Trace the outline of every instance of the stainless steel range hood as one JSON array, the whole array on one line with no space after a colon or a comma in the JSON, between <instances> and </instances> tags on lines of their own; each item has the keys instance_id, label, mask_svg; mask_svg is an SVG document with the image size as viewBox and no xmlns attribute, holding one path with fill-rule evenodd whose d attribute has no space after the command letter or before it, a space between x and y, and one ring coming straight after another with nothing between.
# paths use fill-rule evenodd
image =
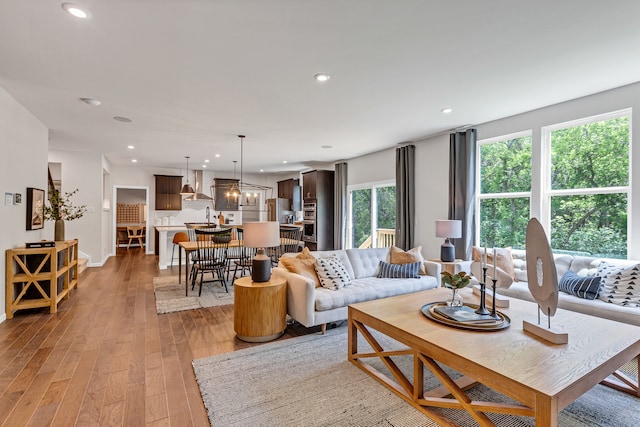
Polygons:
<instances>
[{"instance_id":1,"label":"stainless steel range hood","mask_svg":"<svg viewBox=\"0 0 640 427\"><path fill-rule=\"evenodd\" d=\"M201 192L205 188L208 188L204 186L203 170L194 170L195 176L195 183L194 187L195 193L192 195L184 199L184 201L192 201L209 200L213 200L213 198Z\"/></svg>"}]
</instances>

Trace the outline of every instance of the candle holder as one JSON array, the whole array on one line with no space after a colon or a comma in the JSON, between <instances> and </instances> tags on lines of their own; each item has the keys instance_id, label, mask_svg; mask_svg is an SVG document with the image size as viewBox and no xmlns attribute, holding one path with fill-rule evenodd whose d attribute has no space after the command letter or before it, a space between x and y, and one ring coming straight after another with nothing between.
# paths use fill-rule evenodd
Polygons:
<instances>
[{"instance_id":1,"label":"candle holder","mask_svg":"<svg viewBox=\"0 0 640 427\"><path fill-rule=\"evenodd\" d=\"M492 314L487 310L485 301L486 293L486 279L487 267L482 266L483 274L483 279L480 283L480 303L478 309L474 312L480 315L487 315Z\"/></svg>"},{"instance_id":2,"label":"candle holder","mask_svg":"<svg viewBox=\"0 0 640 427\"><path fill-rule=\"evenodd\" d=\"M496 278L492 278L492 305L491 316L496 319L500 319L496 312L496 288L497 280Z\"/></svg>"}]
</instances>

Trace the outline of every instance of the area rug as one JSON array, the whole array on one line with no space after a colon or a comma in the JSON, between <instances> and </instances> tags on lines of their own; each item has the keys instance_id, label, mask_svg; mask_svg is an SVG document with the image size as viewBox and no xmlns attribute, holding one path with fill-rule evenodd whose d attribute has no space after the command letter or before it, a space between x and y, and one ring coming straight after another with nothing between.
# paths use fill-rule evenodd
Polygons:
<instances>
[{"instance_id":1,"label":"area rug","mask_svg":"<svg viewBox=\"0 0 640 427\"><path fill-rule=\"evenodd\" d=\"M437 427L435 423L347 360L347 327L327 331L325 336L317 334L279 341L238 351L192 361L194 370L205 406L212 426L271 426L275 427L314 426ZM640 425L639 400L629 395L598 385L559 413L559 426L584 427L627 427ZM509 416L498 414L487 414L495 424L502 427L534 427L536 422L531 418ZM508 398L481 385L467 391L474 400L514 402ZM460 426L477 426L476 422L462 410L437 410ZM408 357L400 357L395 359L407 376L411 376L412 364ZM428 373L424 378L427 388L438 382ZM359 350L363 352L367 344L359 343ZM377 363L376 368L385 371L381 363Z\"/></svg>"},{"instance_id":2,"label":"area rug","mask_svg":"<svg viewBox=\"0 0 640 427\"><path fill-rule=\"evenodd\" d=\"M226 292L224 287L219 283L204 283L201 296L198 296L198 283L193 291L189 285L188 289L188 296L185 296L185 283L178 284L178 276L165 276L163 277L155 277L153 281L156 303L157 314L163 314L173 312L223 305L233 304L234 300L233 284L227 284L228 292Z\"/></svg>"}]
</instances>

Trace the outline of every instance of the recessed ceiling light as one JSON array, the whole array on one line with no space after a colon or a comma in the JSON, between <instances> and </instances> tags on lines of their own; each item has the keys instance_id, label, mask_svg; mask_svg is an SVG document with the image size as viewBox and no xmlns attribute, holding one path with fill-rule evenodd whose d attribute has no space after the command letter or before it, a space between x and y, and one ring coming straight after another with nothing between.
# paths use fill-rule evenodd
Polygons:
<instances>
[{"instance_id":1,"label":"recessed ceiling light","mask_svg":"<svg viewBox=\"0 0 640 427\"><path fill-rule=\"evenodd\" d=\"M447 108L442 108L441 111L442 113L447 114L451 113L453 110L452 108L446 107Z\"/></svg>"},{"instance_id":2,"label":"recessed ceiling light","mask_svg":"<svg viewBox=\"0 0 640 427\"><path fill-rule=\"evenodd\" d=\"M205 163L209 163L211 161L209 159L205 159L204 161Z\"/></svg>"},{"instance_id":3,"label":"recessed ceiling light","mask_svg":"<svg viewBox=\"0 0 640 427\"><path fill-rule=\"evenodd\" d=\"M219 154L215 154L216 159L217 158L221 157L221 155Z\"/></svg>"},{"instance_id":4,"label":"recessed ceiling light","mask_svg":"<svg viewBox=\"0 0 640 427\"><path fill-rule=\"evenodd\" d=\"M96 99L90 98L79 98L81 101L89 105L94 106L99 106L101 105L101 101Z\"/></svg>"},{"instance_id":5,"label":"recessed ceiling light","mask_svg":"<svg viewBox=\"0 0 640 427\"><path fill-rule=\"evenodd\" d=\"M329 80L331 76L329 74L323 73L318 73L314 75L314 79L320 82L325 82Z\"/></svg>"},{"instance_id":6,"label":"recessed ceiling light","mask_svg":"<svg viewBox=\"0 0 640 427\"><path fill-rule=\"evenodd\" d=\"M139 161L136 159L132 159L131 162L136 163Z\"/></svg>"},{"instance_id":7,"label":"recessed ceiling light","mask_svg":"<svg viewBox=\"0 0 640 427\"><path fill-rule=\"evenodd\" d=\"M203 164L202 167L205 168L208 166L205 164Z\"/></svg>"},{"instance_id":8,"label":"recessed ceiling light","mask_svg":"<svg viewBox=\"0 0 640 427\"><path fill-rule=\"evenodd\" d=\"M127 123L132 122L132 120L126 117L118 116L113 117L114 120L122 122L126 122Z\"/></svg>"},{"instance_id":9,"label":"recessed ceiling light","mask_svg":"<svg viewBox=\"0 0 640 427\"><path fill-rule=\"evenodd\" d=\"M285 160L281 162L284 164L285 164L288 162Z\"/></svg>"},{"instance_id":10,"label":"recessed ceiling light","mask_svg":"<svg viewBox=\"0 0 640 427\"><path fill-rule=\"evenodd\" d=\"M132 150L136 147L132 145L128 145L127 148L131 150Z\"/></svg>"},{"instance_id":11,"label":"recessed ceiling light","mask_svg":"<svg viewBox=\"0 0 640 427\"><path fill-rule=\"evenodd\" d=\"M264 172L264 169L260 169L260 172Z\"/></svg>"},{"instance_id":12,"label":"recessed ceiling light","mask_svg":"<svg viewBox=\"0 0 640 427\"><path fill-rule=\"evenodd\" d=\"M77 18L86 19L91 17L91 13L87 10L80 7L79 6L72 3L63 3L62 6L63 9Z\"/></svg>"},{"instance_id":13,"label":"recessed ceiling light","mask_svg":"<svg viewBox=\"0 0 640 427\"><path fill-rule=\"evenodd\" d=\"M334 147L331 145L322 145L321 148L326 149L330 149Z\"/></svg>"}]
</instances>

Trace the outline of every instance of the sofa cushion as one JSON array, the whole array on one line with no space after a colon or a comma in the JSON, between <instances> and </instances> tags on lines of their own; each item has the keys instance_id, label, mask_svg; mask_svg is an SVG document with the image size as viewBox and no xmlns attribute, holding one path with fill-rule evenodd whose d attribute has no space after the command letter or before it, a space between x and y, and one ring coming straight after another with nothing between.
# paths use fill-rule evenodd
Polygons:
<instances>
[{"instance_id":1,"label":"sofa cushion","mask_svg":"<svg viewBox=\"0 0 640 427\"><path fill-rule=\"evenodd\" d=\"M315 269L316 258L311 254L306 246L301 253L294 257L281 257L278 262L289 271L295 273L299 274L314 281L316 287L320 287L321 284Z\"/></svg>"},{"instance_id":2,"label":"sofa cushion","mask_svg":"<svg viewBox=\"0 0 640 427\"><path fill-rule=\"evenodd\" d=\"M389 262L393 264L408 264L418 262L420 262L420 268L419 275L426 275L426 269L424 265L424 258L421 253L422 249L422 246L418 246L407 251L402 250L402 249L395 246L392 246L389 251Z\"/></svg>"},{"instance_id":3,"label":"sofa cushion","mask_svg":"<svg viewBox=\"0 0 640 427\"><path fill-rule=\"evenodd\" d=\"M413 263L393 264L387 263L383 261L379 261L379 267L377 277L380 278L419 278L420 267L423 263L418 261Z\"/></svg>"},{"instance_id":4,"label":"sofa cushion","mask_svg":"<svg viewBox=\"0 0 640 427\"><path fill-rule=\"evenodd\" d=\"M559 290L578 297L593 300L598 296L598 290L599 292L601 278L598 276L583 276L585 277L578 276L574 271L567 271L562 277L558 284Z\"/></svg>"},{"instance_id":5,"label":"sofa cushion","mask_svg":"<svg viewBox=\"0 0 640 427\"><path fill-rule=\"evenodd\" d=\"M602 277L601 287L598 298L607 302L619 305L631 307L640 307L640 264L636 264L628 267L621 267L602 261L598 268L598 276Z\"/></svg>"},{"instance_id":6,"label":"sofa cushion","mask_svg":"<svg viewBox=\"0 0 640 427\"><path fill-rule=\"evenodd\" d=\"M337 255L335 254L327 258L321 258L316 260L315 268L322 287L327 289L336 290L348 285L351 281L351 279L344 265Z\"/></svg>"},{"instance_id":7,"label":"sofa cushion","mask_svg":"<svg viewBox=\"0 0 640 427\"><path fill-rule=\"evenodd\" d=\"M419 279L392 279L369 277L353 280L350 285L334 291L323 288L319 288L315 289L315 310L320 312L345 307L350 304L382 298L424 290L436 288L438 286L438 282L434 276L419 276Z\"/></svg>"},{"instance_id":8,"label":"sofa cushion","mask_svg":"<svg viewBox=\"0 0 640 427\"><path fill-rule=\"evenodd\" d=\"M327 251L311 251L310 253L317 259L327 258L335 254L340 260L344 266L348 273L351 280L356 278L351 262L345 250L331 250Z\"/></svg>"},{"instance_id":9,"label":"sofa cushion","mask_svg":"<svg viewBox=\"0 0 640 427\"><path fill-rule=\"evenodd\" d=\"M512 247L506 248L495 248L496 252L496 265L509 275L512 279L517 280L515 275L512 257ZM473 261L481 262L481 259L484 253L484 248L473 246L472 251ZM492 267L494 262L493 257L493 248L487 250L487 263Z\"/></svg>"},{"instance_id":10,"label":"sofa cushion","mask_svg":"<svg viewBox=\"0 0 640 427\"><path fill-rule=\"evenodd\" d=\"M346 253L354 272L353 278L357 279L365 277L376 277L380 261L388 262L389 248L368 248L366 249L347 249Z\"/></svg>"}]
</instances>

